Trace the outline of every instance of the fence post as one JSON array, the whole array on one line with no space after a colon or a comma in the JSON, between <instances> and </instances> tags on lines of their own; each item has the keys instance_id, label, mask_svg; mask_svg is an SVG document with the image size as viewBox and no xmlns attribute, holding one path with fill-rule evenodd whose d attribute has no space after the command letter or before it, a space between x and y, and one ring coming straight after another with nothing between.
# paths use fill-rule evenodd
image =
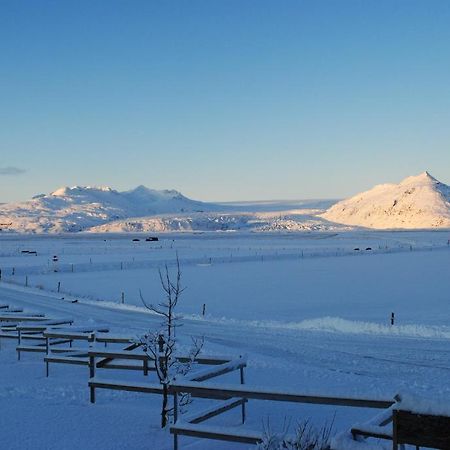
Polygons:
<instances>
[{"instance_id":1,"label":"fence post","mask_svg":"<svg viewBox=\"0 0 450 450\"><path fill-rule=\"evenodd\" d=\"M243 402L241 406L242 421L243 425L245 423L246 415L245 403L245 399L243 399ZM242 367L240 367L240 382L242 386L245 382L244 377L244 368Z\"/></svg>"},{"instance_id":2,"label":"fence post","mask_svg":"<svg viewBox=\"0 0 450 450\"><path fill-rule=\"evenodd\" d=\"M143 372L144 376L148 376L148 360L146 357L143 361Z\"/></svg>"},{"instance_id":3,"label":"fence post","mask_svg":"<svg viewBox=\"0 0 450 450\"><path fill-rule=\"evenodd\" d=\"M58 283L57 290L58 294L60 292L61 282L60 281Z\"/></svg>"},{"instance_id":4,"label":"fence post","mask_svg":"<svg viewBox=\"0 0 450 450\"><path fill-rule=\"evenodd\" d=\"M176 391L174 391L173 396L174 406L173 404L174 418L174 424L176 425L178 418L178 396ZM174 450L178 450L178 435L176 431L174 433Z\"/></svg>"},{"instance_id":5,"label":"fence post","mask_svg":"<svg viewBox=\"0 0 450 450\"><path fill-rule=\"evenodd\" d=\"M50 356L49 355L49 338L50 337L46 336L46 357ZM47 359L46 361L46 377L50 376L49 375L49 363Z\"/></svg>"},{"instance_id":6,"label":"fence post","mask_svg":"<svg viewBox=\"0 0 450 450\"><path fill-rule=\"evenodd\" d=\"M394 408L393 413L393 424L392 428L393 432L393 448L394 450L398 450L399 446L398 447L397 428L397 412Z\"/></svg>"},{"instance_id":7,"label":"fence post","mask_svg":"<svg viewBox=\"0 0 450 450\"><path fill-rule=\"evenodd\" d=\"M18 333L18 347L19 349L21 345L21 331L19 328ZM18 348L17 353L17 357L19 361L20 360L21 352Z\"/></svg>"},{"instance_id":8,"label":"fence post","mask_svg":"<svg viewBox=\"0 0 450 450\"><path fill-rule=\"evenodd\" d=\"M95 356L91 354L89 356L89 368L90 378L94 378L95 376ZM90 387L90 401L91 403L95 403L95 387L91 386Z\"/></svg>"}]
</instances>

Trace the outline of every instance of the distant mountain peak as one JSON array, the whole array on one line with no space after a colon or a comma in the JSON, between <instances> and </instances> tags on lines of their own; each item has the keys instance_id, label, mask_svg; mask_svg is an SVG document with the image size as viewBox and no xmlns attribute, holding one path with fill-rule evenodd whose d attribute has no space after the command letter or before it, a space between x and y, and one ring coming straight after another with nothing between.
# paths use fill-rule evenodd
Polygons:
<instances>
[{"instance_id":1,"label":"distant mountain peak","mask_svg":"<svg viewBox=\"0 0 450 450\"><path fill-rule=\"evenodd\" d=\"M81 186L77 185L72 187L64 186L47 195L41 194L26 202L8 204L0 206L0 219L13 223L11 230L41 232L52 231L56 232L79 231L120 219L153 216L163 214L175 214L188 212L213 211L222 208L215 205L189 199L176 190L154 190L141 185L129 191L120 192L108 186Z\"/></svg>"},{"instance_id":2,"label":"distant mountain peak","mask_svg":"<svg viewBox=\"0 0 450 450\"><path fill-rule=\"evenodd\" d=\"M58 189L54 191L49 195L59 197L66 196L75 195L88 192L117 192L109 186L81 186L77 185L72 187L65 186Z\"/></svg>"},{"instance_id":3,"label":"distant mountain peak","mask_svg":"<svg viewBox=\"0 0 450 450\"><path fill-rule=\"evenodd\" d=\"M151 190L145 186L141 184L142 185L139 185L135 188L131 190L133 191L146 191L144 192Z\"/></svg>"},{"instance_id":4,"label":"distant mountain peak","mask_svg":"<svg viewBox=\"0 0 450 450\"><path fill-rule=\"evenodd\" d=\"M398 184L385 184L376 186L372 189L335 204L321 216L327 220L339 223L380 229L397 228L415 229L420 228L450 228L450 187L440 182L426 171L418 175L407 177Z\"/></svg>"},{"instance_id":5,"label":"distant mountain peak","mask_svg":"<svg viewBox=\"0 0 450 450\"><path fill-rule=\"evenodd\" d=\"M432 176L428 171L425 171L417 175L413 176L411 176L406 178L400 182L401 185L410 184L416 184L414 183L420 184L427 183L431 184L440 183L437 179Z\"/></svg>"}]
</instances>

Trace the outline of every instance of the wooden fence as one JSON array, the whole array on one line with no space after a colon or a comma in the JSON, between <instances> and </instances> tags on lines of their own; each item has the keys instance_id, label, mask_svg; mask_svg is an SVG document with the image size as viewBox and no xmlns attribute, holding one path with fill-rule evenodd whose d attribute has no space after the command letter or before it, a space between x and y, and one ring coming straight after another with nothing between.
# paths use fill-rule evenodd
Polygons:
<instances>
[{"instance_id":1,"label":"wooden fence","mask_svg":"<svg viewBox=\"0 0 450 450\"><path fill-rule=\"evenodd\" d=\"M377 399L346 397L336 397L316 395L306 395L301 393L251 388L237 385L210 385L194 381L187 381L171 384L171 391L174 396L174 425L169 429L174 436L174 450L178 450L179 444L178 439L179 435L244 443L256 444L262 441L262 433L258 431L247 430L240 428L229 428L213 426L197 425L209 418L216 416L240 404L244 406L248 399L308 404L329 405L349 407L386 409L393 405L394 401L389 399ZM210 415L206 412L188 419L180 420L177 408L177 397L182 393L189 394L193 397L198 398L222 400L220 404L210 410ZM242 419L245 420L245 414Z\"/></svg>"}]
</instances>

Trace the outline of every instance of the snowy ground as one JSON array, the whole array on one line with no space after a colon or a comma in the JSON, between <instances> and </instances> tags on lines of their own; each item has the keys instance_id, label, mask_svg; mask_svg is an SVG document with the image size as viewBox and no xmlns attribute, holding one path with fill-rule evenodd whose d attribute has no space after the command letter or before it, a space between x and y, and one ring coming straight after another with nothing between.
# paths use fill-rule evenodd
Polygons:
<instances>
[{"instance_id":1,"label":"snowy ground","mask_svg":"<svg viewBox=\"0 0 450 450\"><path fill-rule=\"evenodd\" d=\"M49 237L9 236L0 240L0 266L3 280L0 286L0 301L58 317L74 317L78 323L93 322L106 323L115 331L124 334L137 334L157 326L158 320L141 307L138 290L150 301L161 298L156 269L165 262L171 263L178 252L187 289L180 307L185 324L179 331L180 343L187 346L190 336L205 335L207 354L248 355L247 384L328 395L357 395L374 398L391 398L395 393L407 391L450 399L450 310L448 296L450 289L449 232L353 232L340 234L318 233L283 235L200 234L196 235L165 235L158 243L132 242L130 236L55 236ZM158 400L155 396L100 391L96 405L88 404L87 369L82 367L53 367L49 380L45 378L42 356L27 354L17 363L13 342L3 341L0 353L0 427L8 449L142 448L171 449L171 437L158 430ZM334 431L340 431L377 413L369 410L250 401L247 427L260 430L269 417L273 427L279 429L286 418L294 422L308 417L319 426L336 414ZM182 449L243 449L249 446L181 438ZM213 423L239 425L239 412L234 410ZM391 311L396 313L396 325L392 328L388 322ZM79 298L75 304L62 301L62 296ZM22 255L23 249L38 251L38 256ZM199 315L204 302L207 309L206 318ZM237 381L237 374L230 374L224 381ZM125 305L121 304L121 292L125 294ZM58 255L58 262L53 264L52 255ZM55 293L59 281L61 293Z\"/></svg>"}]
</instances>

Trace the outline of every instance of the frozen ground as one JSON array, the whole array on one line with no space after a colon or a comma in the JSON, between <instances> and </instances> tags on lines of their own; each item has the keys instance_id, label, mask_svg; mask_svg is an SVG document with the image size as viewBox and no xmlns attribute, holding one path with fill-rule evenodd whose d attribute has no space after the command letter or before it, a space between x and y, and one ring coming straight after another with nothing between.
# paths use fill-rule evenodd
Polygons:
<instances>
[{"instance_id":1,"label":"frozen ground","mask_svg":"<svg viewBox=\"0 0 450 450\"><path fill-rule=\"evenodd\" d=\"M0 301L57 316L72 316L79 323L93 321L109 324L114 332L137 334L157 326L157 319L142 308L137 294L140 287L147 299L159 299L160 293L157 278L157 267L166 261L171 262L177 250L182 264L184 284L188 287L180 307L185 316L185 325L178 331L182 345L186 345L191 335L205 335L207 354L248 355L247 384L331 395L357 395L375 398L391 398L395 393L404 391L450 399L450 309L448 295L450 284L450 251L446 243L450 236L446 232L354 233L339 234L251 235L207 235L172 236L157 243L131 242L131 237L108 236L106 243L102 236L40 237L11 236L0 241L0 266L3 278L0 288ZM140 448L171 449L171 437L157 429L158 401L154 396L100 391L97 405L88 404L87 369L80 367L54 367L49 379L45 378L41 355L26 354L20 364L16 360L13 343L3 341L0 353L0 397L2 440L11 449ZM296 421L307 417L320 426L336 414L335 430L340 431L373 415L374 411L306 405L291 405L253 401L249 404L248 427L259 430L268 416L274 428L280 428L285 418ZM182 449L243 449L249 446L182 438ZM234 411L216 419L217 424L239 424L239 413ZM397 323L393 328L387 324L391 311L395 311ZM24 248L38 251L38 256L25 256L20 253ZM80 298L76 304L61 301L61 296ZM208 306L206 318L199 315L203 302ZM125 292L125 305L120 304L121 292ZM63 292L54 293L59 280ZM58 263L51 262L53 254L59 257ZM29 287L23 287L27 276Z\"/></svg>"}]
</instances>

